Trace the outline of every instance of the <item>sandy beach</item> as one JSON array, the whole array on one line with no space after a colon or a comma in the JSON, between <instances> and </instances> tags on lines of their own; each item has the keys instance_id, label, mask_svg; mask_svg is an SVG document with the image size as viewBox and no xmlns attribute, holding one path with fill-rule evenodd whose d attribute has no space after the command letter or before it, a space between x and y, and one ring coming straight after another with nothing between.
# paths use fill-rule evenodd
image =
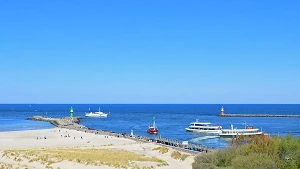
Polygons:
<instances>
[{"instance_id":1,"label":"sandy beach","mask_svg":"<svg viewBox=\"0 0 300 169\"><path fill-rule=\"evenodd\" d=\"M130 160L129 155L127 160L131 163L126 168L149 168L172 169L187 169L192 168L192 166L194 155L181 152L181 155L187 156L183 160L172 157L177 151L167 147L167 152L159 152L159 150L154 150L162 148L161 146L153 143L144 143L124 138L107 135L102 135L73 130L58 128L52 129L20 131L0 132L0 167L9 168L45 168L75 169L86 168L90 169L99 167L104 169L121 168L110 164L111 163L118 162L118 156L123 153L128 154L132 153L132 156L139 155L143 156L136 159L147 158L140 161L135 159ZM105 151L104 156L111 156L106 160L100 156L93 159L94 161L90 164L87 162L83 162L88 155L80 157L83 153L90 153L95 150L95 155L98 155ZM49 152L51 154L46 154L46 161L53 158L52 162L44 165L42 160L38 159L34 161L34 157L39 155L32 152L31 153L29 158L27 153L32 150L36 153L43 151L44 154ZM74 157L74 160L70 159L71 158L65 159L59 154L60 149L65 149L60 152L66 152L70 151L70 154L82 153ZM53 152L57 153L62 160L55 162L53 154ZM97 163L98 159L103 160ZM113 162L112 161L113 158L117 158Z\"/></svg>"}]
</instances>

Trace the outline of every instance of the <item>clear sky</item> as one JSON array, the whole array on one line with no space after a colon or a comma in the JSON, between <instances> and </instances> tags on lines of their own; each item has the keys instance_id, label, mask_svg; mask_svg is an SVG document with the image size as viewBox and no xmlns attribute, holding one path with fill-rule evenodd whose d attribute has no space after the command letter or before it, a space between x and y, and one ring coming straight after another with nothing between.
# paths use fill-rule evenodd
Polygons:
<instances>
[{"instance_id":1,"label":"clear sky","mask_svg":"<svg viewBox=\"0 0 300 169\"><path fill-rule=\"evenodd\" d=\"M153 0L149 1L113 0L102 1L96 0L50 0L46 1L36 0L0 1L0 103L94 103L98 104L113 103L197 103L201 104L212 103L300 103L300 0L187 0Z\"/></svg>"}]
</instances>

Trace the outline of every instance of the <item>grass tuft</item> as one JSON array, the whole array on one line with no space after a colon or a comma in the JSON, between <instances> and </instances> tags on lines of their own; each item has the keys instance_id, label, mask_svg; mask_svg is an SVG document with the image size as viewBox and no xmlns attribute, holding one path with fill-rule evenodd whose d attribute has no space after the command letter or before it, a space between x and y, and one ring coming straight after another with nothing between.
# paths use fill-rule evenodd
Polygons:
<instances>
[{"instance_id":1,"label":"grass tuft","mask_svg":"<svg viewBox=\"0 0 300 169\"><path fill-rule=\"evenodd\" d=\"M6 151L4 156L8 157L13 154L16 161L22 160L20 158L25 158L29 160L29 162L38 162L44 165L49 169L53 169L52 164L60 162L65 160L83 164L88 165L100 166L101 165L106 165L118 168L128 168L133 167L134 161L138 162L155 162L162 166L169 165L164 161L154 157L147 157L141 154L137 154L133 152L122 150L110 150L106 149L86 148L82 149L78 148L54 148L52 149L40 149L18 150L12 150ZM169 150L163 149L163 152L167 152ZM135 168L138 169L138 165L136 165Z\"/></svg>"},{"instance_id":2,"label":"grass tuft","mask_svg":"<svg viewBox=\"0 0 300 169\"><path fill-rule=\"evenodd\" d=\"M185 154L182 154L178 151L174 151L173 153L172 151L171 157L175 159L179 159L179 160L183 161L190 155Z\"/></svg>"},{"instance_id":3,"label":"grass tuft","mask_svg":"<svg viewBox=\"0 0 300 169\"><path fill-rule=\"evenodd\" d=\"M168 152L169 150L169 148L165 147L157 147L151 150L159 150L159 153L164 154Z\"/></svg>"}]
</instances>

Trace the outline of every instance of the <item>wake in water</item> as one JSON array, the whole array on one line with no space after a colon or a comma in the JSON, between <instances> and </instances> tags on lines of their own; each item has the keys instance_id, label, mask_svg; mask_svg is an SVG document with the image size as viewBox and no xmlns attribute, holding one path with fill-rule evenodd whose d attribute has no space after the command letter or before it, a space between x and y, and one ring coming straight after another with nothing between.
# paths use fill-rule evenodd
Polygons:
<instances>
[{"instance_id":1,"label":"wake in water","mask_svg":"<svg viewBox=\"0 0 300 169\"><path fill-rule=\"evenodd\" d=\"M263 117L251 118L246 117L226 118L218 116L221 105L215 104L188 104L184 105L180 104L123 104L102 104L101 109L112 112L108 118L104 119L85 118L85 112L89 107L97 109L99 105L87 104L75 104L71 105L65 104L32 104L31 107L27 104L22 105L10 105L0 104L0 131L25 130L34 128L38 129L53 128L54 126L46 122L37 122L24 120L27 118L37 115L45 116L47 111L49 117L60 118L70 116L70 106L74 107L74 115L84 117L81 121L81 124L91 128L124 133L131 133L131 129L135 135L153 138L160 136L174 140L195 142L195 144L199 144L207 146L220 148L228 146L230 142L219 138L218 135L205 135L202 133L190 132L186 132L185 129L190 123L196 119L208 121L228 128L232 124L240 128L245 127L241 124L245 121L248 123L263 129L263 131L271 135L278 135L282 136L291 133L295 136L300 136L300 122L299 118L267 118ZM238 105L231 104L225 105L227 112L247 114L255 113L272 114L299 114L300 104L296 105L261 105L253 105L249 104L245 105L238 104ZM147 130L148 126L155 115L160 132L158 135L148 135Z\"/></svg>"},{"instance_id":2,"label":"wake in water","mask_svg":"<svg viewBox=\"0 0 300 169\"><path fill-rule=\"evenodd\" d=\"M191 139L190 142L197 143L198 143L203 140L214 139L220 137L218 136L202 136L204 137L199 137Z\"/></svg>"}]
</instances>

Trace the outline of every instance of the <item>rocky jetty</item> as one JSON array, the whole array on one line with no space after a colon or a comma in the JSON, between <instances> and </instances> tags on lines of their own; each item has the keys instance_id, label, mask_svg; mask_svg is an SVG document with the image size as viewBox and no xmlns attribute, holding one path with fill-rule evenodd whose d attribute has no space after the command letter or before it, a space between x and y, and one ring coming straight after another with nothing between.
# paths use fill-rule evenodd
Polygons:
<instances>
[{"instance_id":1,"label":"rocky jetty","mask_svg":"<svg viewBox=\"0 0 300 169\"><path fill-rule=\"evenodd\" d=\"M280 114L282 115L276 114L219 114L219 116L224 117L285 117L296 118L300 118L300 115L284 115Z\"/></svg>"},{"instance_id":2,"label":"rocky jetty","mask_svg":"<svg viewBox=\"0 0 300 169\"><path fill-rule=\"evenodd\" d=\"M63 128L76 129L80 128L82 129L86 129L88 128L84 126L79 124L81 118L79 117L71 117L59 118L55 118L39 116L34 116L26 119L27 120L42 121L49 122L55 126L58 127Z\"/></svg>"}]
</instances>

